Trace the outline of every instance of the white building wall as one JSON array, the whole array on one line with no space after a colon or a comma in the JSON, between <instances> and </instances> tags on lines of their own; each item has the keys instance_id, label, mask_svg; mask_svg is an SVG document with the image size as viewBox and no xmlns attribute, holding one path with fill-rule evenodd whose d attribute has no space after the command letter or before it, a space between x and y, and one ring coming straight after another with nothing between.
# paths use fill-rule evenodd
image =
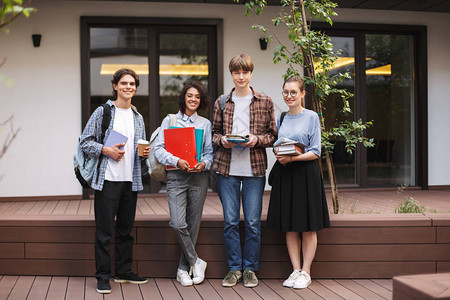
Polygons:
<instances>
[{"instance_id":1,"label":"white building wall","mask_svg":"<svg viewBox=\"0 0 450 300\"><path fill-rule=\"evenodd\" d=\"M42 0L32 2L40 10L28 19L21 17L12 24L9 35L0 32L0 58L7 57L6 62L0 70L0 74L6 74L15 82L11 88L0 83L0 122L14 114L14 125L20 132L0 162L0 197L20 196L71 195L81 194L81 188L73 175L72 158L81 129L80 40L79 26L80 16L131 16L197 18L222 18L224 22L224 88L226 92L233 87L227 70L228 62L232 56L245 52L253 58L255 65L252 86L272 97L275 103L277 116L285 107L280 96L284 66L272 64L272 53L275 43L270 41L267 51L260 51L258 39L263 34L250 28L253 23L269 26L278 9L269 7L261 17L245 17L243 6L236 5L124 2L66 1ZM431 13L394 12L340 9L336 21L352 22L428 25L429 123L429 185L450 185L450 158L444 154L449 147L450 141L446 132L442 134L440 129L447 128L444 119L446 112L450 111L450 102L445 100L450 91L450 60L446 54L450 46L450 40L446 28L450 28L449 14ZM31 37L35 33L42 34L41 46L33 49ZM1 127L0 144L7 135L7 128ZM271 165L274 160L273 155L269 155ZM284 35L277 29L282 40Z\"/></svg>"}]
</instances>

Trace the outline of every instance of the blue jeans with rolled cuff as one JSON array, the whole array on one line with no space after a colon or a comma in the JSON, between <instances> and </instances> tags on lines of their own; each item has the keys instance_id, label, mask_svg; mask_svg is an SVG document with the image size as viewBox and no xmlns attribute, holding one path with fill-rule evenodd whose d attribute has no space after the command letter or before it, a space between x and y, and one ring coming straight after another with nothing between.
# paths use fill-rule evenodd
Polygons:
<instances>
[{"instance_id":1,"label":"blue jeans with rolled cuff","mask_svg":"<svg viewBox=\"0 0 450 300\"><path fill-rule=\"evenodd\" d=\"M219 174L217 178L218 192L223 207L224 223L224 240L227 263L229 270L244 270L249 269L255 271L259 269L259 258L261 238L261 224L262 200L265 184L265 176L261 177L230 176L226 177ZM242 195L242 204L244 216L245 230L245 240L242 254L241 248L239 228L241 195Z\"/></svg>"}]
</instances>

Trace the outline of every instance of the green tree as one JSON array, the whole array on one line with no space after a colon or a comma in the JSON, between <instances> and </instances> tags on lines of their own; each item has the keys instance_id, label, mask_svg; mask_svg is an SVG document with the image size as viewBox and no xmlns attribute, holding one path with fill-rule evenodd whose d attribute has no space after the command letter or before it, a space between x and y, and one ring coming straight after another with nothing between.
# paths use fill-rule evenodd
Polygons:
<instances>
[{"instance_id":1,"label":"green tree","mask_svg":"<svg viewBox=\"0 0 450 300\"><path fill-rule=\"evenodd\" d=\"M345 140L346 150L352 154L358 142L367 147L373 146L373 140L365 137L364 132L373 123L360 120L349 122L347 117L336 121L333 128L325 128L325 121L323 113L325 100L332 95L338 95L342 101L342 108L341 112L345 117L352 113L348 99L354 96L346 90L336 87L346 78L350 78L349 73L339 73L331 74L339 53L333 53L333 47L330 37L320 31L312 29L311 24L313 19L320 20L332 25L331 17L337 14L332 10L338 6L335 2L327 0L316 1L312 0L281 0L281 8L278 16L272 20L275 26L284 25L287 30L290 45L284 45L276 35L269 35L267 39L277 40L278 44L273 55L273 60L275 64L283 62L287 65L287 72L283 75L284 79L294 76L302 76L309 89L309 94L312 99L313 110L317 112L320 118L322 134L322 155L325 160L330 182L332 196L333 212L338 213L339 207L338 191L332 153L334 145L332 140ZM266 0L250 0L245 4L247 17L252 12L259 16L267 5ZM266 27L259 25L252 26L267 33ZM308 22L306 11L311 18Z\"/></svg>"},{"instance_id":2,"label":"green tree","mask_svg":"<svg viewBox=\"0 0 450 300\"><path fill-rule=\"evenodd\" d=\"M2 0L2 4L0 8L0 30L1 30L7 33L9 32L9 29L5 28L8 25L21 15L23 15L28 18L30 16L31 12L35 12L36 10L35 8L29 7L31 0L28 0L24 5L22 0Z\"/></svg>"}]
</instances>

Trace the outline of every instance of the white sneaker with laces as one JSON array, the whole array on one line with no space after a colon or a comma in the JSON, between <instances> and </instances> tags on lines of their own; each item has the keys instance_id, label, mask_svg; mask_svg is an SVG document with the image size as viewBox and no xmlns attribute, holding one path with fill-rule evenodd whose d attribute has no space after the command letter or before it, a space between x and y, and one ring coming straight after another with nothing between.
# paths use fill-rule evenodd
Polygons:
<instances>
[{"instance_id":1,"label":"white sneaker with laces","mask_svg":"<svg viewBox=\"0 0 450 300\"><path fill-rule=\"evenodd\" d=\"M192 280L194 284L199 284L204 281L205 276L205 272L207 265L207 263L201 259L199 258L197 258L197 260L194 265L192 269L193 273L193 280Z\"/></svg>"},{"instance_id":2,"label":"white sneaker with laces","mask_svg":"<svg viewBox=\"0 0 450 300\"><path fill-rule=\"evenodd\" d=\"M184 270L178 269L177 272L177 281L183 286L192 286L193 284L193 282L188 272Z\"/></svg>"},{"instance_id":3,"label":"white sneaker with laces","mask_svg":"<svg viewBox=\"0 0 450 300\"><path fill-rule=\"evenodd\" d=\"M287 279L283 282L283 286L286 287L293 287L294 284L296 280L301 274L301 270L294 270Z\"/></svg>"},{"instance_id":4,"label":"white sneaker with laces","mask_svg":"<svg viewBox=\"0 0 450 300\"><path fill-rule=\"evenodd\" d=\"M296 289L303 289L308 287L311 283L311 279L310 275L306 272L305 271L301 271L301 274L297 278L293 285L293 288Z\"/></svg>"}]
</instances>

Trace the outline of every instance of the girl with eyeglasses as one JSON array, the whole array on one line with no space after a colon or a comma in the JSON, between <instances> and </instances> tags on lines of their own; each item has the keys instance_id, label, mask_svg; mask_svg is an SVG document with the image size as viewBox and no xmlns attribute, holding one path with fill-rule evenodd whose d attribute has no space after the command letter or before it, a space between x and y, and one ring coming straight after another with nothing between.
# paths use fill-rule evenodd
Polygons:
<instances>
[{"instance_id":1,"label":"girl with eyeglasses","mask_svg":"<svg viewBox=\"0 0 450 300\"><path fill-rule=\"evenodd\" d=\"M321 131L319 119L317 112L304 108L305 86L303 79L294 77L288 79L284 82L282 95L289 109L283 118L279 117L277 121L278 138L285 137L298 142L306 146L303 153L296 155L276 155L277 160L269 176L269 183L272 187L266 226L271 229L286 232L286 242L293 270L289 277L283 282L283 286L299 289L307 288L311 281L310 271L312 262L317 248L317 231L330 227L328 210L321 173L318 163L321 153ZM300 250L303 254L303 261L301 262Z\"/></svg>"}]
</instances>

